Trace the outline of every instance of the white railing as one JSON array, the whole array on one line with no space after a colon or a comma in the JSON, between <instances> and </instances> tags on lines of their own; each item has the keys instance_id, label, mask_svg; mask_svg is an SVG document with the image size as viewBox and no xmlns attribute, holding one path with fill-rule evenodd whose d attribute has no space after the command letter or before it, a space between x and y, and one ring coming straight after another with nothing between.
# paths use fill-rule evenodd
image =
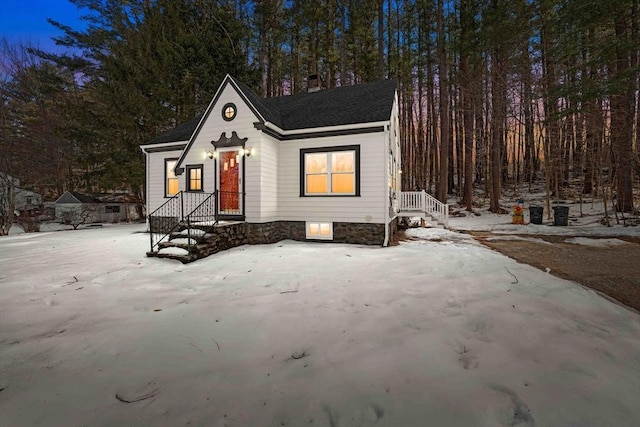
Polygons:
<instances>
[{"instance_id":1,"label":"white railing","mask_svg":"<svg viewBox=\"0 0 640 427\"><path fill-rule=\"evenodd\" d=\"M423 196L426 192L400 192L400 205L399 207L400 211L417 211L421 212L425 210L425 199Z\"/></svg>"},{"instance_id":2,"label":"white railing","mask_svg":"<svg viewBox=\"0 0 640 427\"><path fill-rule=\"evenodd\" d=\"M406 216L413 213L418 214L422 214L423 213L430 216L435 219L446 227L448 227L448 219L449 215L448 204L443 203L424 191L418 192L401 192L400 195L399 214Z\"/></svg>"}]
</instances>

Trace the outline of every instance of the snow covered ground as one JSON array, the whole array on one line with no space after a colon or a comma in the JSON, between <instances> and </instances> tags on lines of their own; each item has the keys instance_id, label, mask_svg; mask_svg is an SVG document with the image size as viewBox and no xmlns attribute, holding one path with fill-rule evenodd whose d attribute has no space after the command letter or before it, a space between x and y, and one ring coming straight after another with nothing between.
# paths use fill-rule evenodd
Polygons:
<instances>
[{"instance_id":1,"label":"snow covered ground","mask_svg":"<svg viewBox=\"0 0 640 427\"><path fill-rule=\"evenodd\" d=\"M461 216L450 216L450 228L465 231L487 231L500 234L526 234L606 237L607 236L622 236L627 235L640 237L640 224L633 226L625 225L621 214L617 214L620 221L616 221L615 214L608 206L609 227L603 224L605 216L605 208L602 200L592 199L583 200L582 204L572 200L564 200L553 204L550 211L546 206L543 193L533 194L527 194L524 205L525 225L512 224L512 216L508 214L496 214L489 212L488 206L475 209L475 213L470 213L455 204L455 200L451 199L449 203ZM554 226L554 215L553 206L565 206L569 208L569 215L568 226ZM533 205L544 207L542 224L536 224L530 223L529 207ZM509 200L504 197L501 201L501 206L510 211L517 203L516 198ZM626 214L627 219L631 216Z\"/></svg>"},{"instance_id":2,"label":"snow covered ground","mask_svg":"<svg viewBox=\"0 0 640 427\"><path fill-rule=\"evenodd\" d=\"M640 426L640 315L576 284L516 262L482 246L464 234L437 229L410 229L415 239L390 248L285 241L271 245L239 247L187 265L169 260L145 257L149 238L142 225L116 225L84 230L27 234L0 238L0 425L5 426L371 426ZM508 216L497 216L485 227L557 230L561 227L507 225Z\"/></svg>"}]
</instances>

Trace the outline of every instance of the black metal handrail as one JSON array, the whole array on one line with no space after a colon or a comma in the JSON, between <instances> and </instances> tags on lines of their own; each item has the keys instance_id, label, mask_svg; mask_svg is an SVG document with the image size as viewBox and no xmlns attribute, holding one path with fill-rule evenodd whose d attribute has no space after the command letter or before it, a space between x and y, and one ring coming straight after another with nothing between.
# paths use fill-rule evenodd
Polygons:
<instances>
[{"instance_id":1,"label":"black metal handrail","mask_svg":"<svg viewBox=\"0 0 640 427\"><path fill-rule=\"evenodd\" d=\"M207 200L216 193L192 192L188 192L180 191L149 215L149 222L150 242L151 252L165 239L178 228L185 218L185 213L190 214L194 211Z\"/></svg>"},{"instance_id":2,"label":"black metal handrail","mask_svg":"<svg viewBox=\"0 0 640 427\"><path fill-rule=\"evenodd\" d=\"M218 223L218 202L217 191L208 196L205 200L186 216L184 221L187 227L187 250L191 252L192 247L200 243L204 238L206 233ZM192 236L192 228L197 225L204 233L198 236Z\"/></svg>"}]
</instances>

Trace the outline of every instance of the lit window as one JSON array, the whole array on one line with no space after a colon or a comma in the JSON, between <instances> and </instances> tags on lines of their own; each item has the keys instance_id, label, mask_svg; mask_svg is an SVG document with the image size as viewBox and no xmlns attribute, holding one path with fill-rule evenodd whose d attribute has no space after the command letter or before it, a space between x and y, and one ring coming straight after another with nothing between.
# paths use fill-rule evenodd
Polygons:
<instances>
[{"instance_id":1,"label":"lit window","mask_svg":"<svg viewBox=\"0 0 640 427\"><path fill-rule=\"evenodd\" d=\"M321 151L317 149L301 150L301 154L304 182L301 183L304 190L301 195L359 195L358 175L359 151L359 146L352 146L348 147L337 147Z\"/></svg>"},{"instance_id":2,"label":"lit window","mask_svg":"<svg viewBox=\"0 0 640 427\"><path fill-rule=\"evenodd\" d=\"M166 159L165 162L165 184L166 196L169 197L176 195L179 191L179 183L178 178L175 174L174 168L175 168L178 159Z\"/></svg>"},{"instance_id":3,"label":"lit window","mask_svg":"<svg viewBox=\"0 0 640 427\"><path fill-rule=\"evenodd\" d=\"M225 121L230 121L234 119L236 115L236 106L232 103L229 103L225 104L222 110L222 116Z\"/></svg>"},{"instance_id":4,"label":"lit window","mask_svg":"<svg viewBox=\"0 0 640 427\"><path fill-rule=\"evenodd\" d=\"M306 239L316 239L333 240L333 230L332 223L328 223L306 222Z\"/></svg>"},{"instance_id":5,"label":"lit window","mask_svg":"<svg viewBox=\"0 0 640 427\"><path fill-rule=\"evenodd\" d=\"M202 178L202 173L203 169L202 165L192 165L186 167L187 177L187 191L203 191Z\"/></svg>"}]
</instances>

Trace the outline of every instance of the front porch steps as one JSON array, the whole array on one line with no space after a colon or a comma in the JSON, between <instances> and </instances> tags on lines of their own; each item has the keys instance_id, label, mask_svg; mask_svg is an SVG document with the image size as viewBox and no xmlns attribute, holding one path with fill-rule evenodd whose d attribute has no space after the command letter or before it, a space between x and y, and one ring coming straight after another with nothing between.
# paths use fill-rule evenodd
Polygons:
<instances>
[{"instance_id":1,"label":"front porch steps","mask_svg":"<svg viewBox=\"0 0 640 427\"><path fill-rule=\"evenodd\" d=\"M168 239L159 243L156 251L151 252L147 252L147 256L152 257L174 259L186 263L192 262L202 257L198 253L198 241L205 236L216 225L208 225L192 224L190 228L186 223L181 223L174 231L169 234Z\"/></svg>"},{"instance_id":2,"label":"front porch steps","mask_svg":"<svg viewBox=\"0 0 640 427\"><path fill-rule=\"evenodd\" d=\"M184 264L189 263L208 256L217 251L217 248L225 248L230 246L229 237L229 226L244 224L241 222L223 222L225 223L207 224L191 224L190 228L186 224L182 223L168 236L168 240L162 241L157 245L157 250L145 254L150 257L165 258L177 260ZM231 235L238 234L231 231Z\"/></svg>"},{"instance_id":3,"label":"front porch steps","mask_svg":"<svg viewBox=\"0 0 640 427\"><path fill-rule=\"evenodd\" d=\"M424 191L407 192L401 191L398 206L396 214L401 218L419 217L439 225L446 229L449 225L449 213L448 204L441 202Z\"/></svg>"}]
</instances>

